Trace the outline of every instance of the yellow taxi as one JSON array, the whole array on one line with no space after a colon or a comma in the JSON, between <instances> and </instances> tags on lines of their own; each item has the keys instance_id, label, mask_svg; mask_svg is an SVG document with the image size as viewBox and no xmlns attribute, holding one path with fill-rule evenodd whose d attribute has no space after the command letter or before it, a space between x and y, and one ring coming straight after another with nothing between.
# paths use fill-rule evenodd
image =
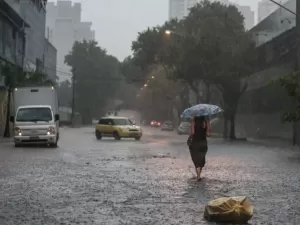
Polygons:
<instances>
[{"instance_id":1,"label":"yellow taxi","mask_svg":"<svg viewBox=\"0 0 300 225\"><path fill-rule=\"evenodd\" d=\"M113 137L117 140L119 140L122 138L133 138L136 140L140 140L142 136L142 129L138 126L137 126L129 119L125 117L114 117L108 116L110 117L105 117L101 118L96 126L95 131L96 139L101 140L103 136L104 137Z\"/></svg>"}]
</instances>

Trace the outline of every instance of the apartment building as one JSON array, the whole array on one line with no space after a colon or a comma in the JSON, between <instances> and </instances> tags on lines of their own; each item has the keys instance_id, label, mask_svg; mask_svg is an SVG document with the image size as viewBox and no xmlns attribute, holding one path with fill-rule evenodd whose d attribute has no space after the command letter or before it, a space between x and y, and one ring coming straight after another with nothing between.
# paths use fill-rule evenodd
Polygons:
<instances>
[{"instance_id":1,"label":"apartment building","mask_svg":"<svg viewBox=\"0 0 300 225\"><path fill-rule=\"evenodd\" d=\"M49 2L47 6L46 33L46 37L48 37L50 42L56 47L57 51L57 61L58 75L60 80L65 80L71 78L71 68L64 63L66 55L70 52L75 41L91 40L95 40L95 32L91 29L92 23L90 22L83 22L81 18L81 3L72 3L72 1L62 1L58 0L57 3Z\"/></svg>"}]
</instances>

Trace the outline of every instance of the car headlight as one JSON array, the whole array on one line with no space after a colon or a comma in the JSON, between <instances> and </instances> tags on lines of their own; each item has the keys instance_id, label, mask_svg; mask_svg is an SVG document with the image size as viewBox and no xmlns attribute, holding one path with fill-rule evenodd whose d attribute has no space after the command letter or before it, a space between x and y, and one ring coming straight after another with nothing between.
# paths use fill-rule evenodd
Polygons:
<instances>
[{"instance_id":1,"label":"car headlight","mask_svg":"<svg viewBox=\"0 0 300 225\"><path fill-rule=\"evenodd\" d=\"M48 128L47 135L53 135L57 132L56 131L54 126L51 126Z\"/></svg>"},{"instance_id":2,"label":"car headlight","mask_svg":"<svg viewBox=\"0 0 300 225\"><path fill-rule=\"evenodd\" d=\"M14 130L15 136L22 136L22 132L20 128L19 127L15 127Z\"/></svg>"}]
</instances>

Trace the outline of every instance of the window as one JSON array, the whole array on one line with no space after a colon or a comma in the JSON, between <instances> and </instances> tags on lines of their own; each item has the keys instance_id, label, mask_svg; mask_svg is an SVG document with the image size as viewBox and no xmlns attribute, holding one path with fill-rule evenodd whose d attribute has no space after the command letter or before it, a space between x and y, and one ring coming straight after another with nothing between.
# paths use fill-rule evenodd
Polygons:
<instances>
[{"instance_id":1,"label":"window","mask_svg":"<svg viewBox=\"0 0 300 225\"><path fill-rule=\"evenodd\" d=\"M4 44L4 25L3 21L4 21L2 16L0 16L0 55L2 55L4 51L3 46L4 48L3 42Z\"/></svg>"},{"instance_id":2,"label":"window","mask_svg":"<svg viewBox=\"0 0 300 225\"><path fill-rule=\"evenodd\" d=\"M4 54L7 59L12 60L13 60L13 28L8 23L4 23L4 30L7 32L4 32Z\"/></svg>"},{"instance_id":3,"label":"window","mask_svg":"<svg viewBox=\"0 0 300 225\"><path fill-rule=\"evenodd\" d=\"M108 125L108 120L106 119L100 119L98 123L98 124L103 125Z\"/></svg>"},{"instance_id":4,"label":"window","mask_svg":"<svg viewBox=\"0 0 300 225\"><path fill-rule=\"evenodd\" d=\"M103 125L113 125L113 123L111 119L100 119L98 123L98 124Z\"/></svg>"},{"instance_id":5,"label":"window","mask_svg":"<svg viewBox=\"0 0 300 225\"><path fill-rule=\"evenodd\" d=\"M133 125L133 123L128 119L114 119L113 121L114 125L122 125L120 126L127 125Z\"/></svg>"},{"instance_id":6,"label":"window","mask_svg":"<svg viewBox=\"0 0 300 225\"><path fill-rule=\"evenodd\" d=\"M44 121L48 122L53 120L51 109L47 107L42 107L38 108L23 108L19 109L16 117L16 121L21 122L29 122L27 121L35 122Z\"/></svg>"}]
</instances>

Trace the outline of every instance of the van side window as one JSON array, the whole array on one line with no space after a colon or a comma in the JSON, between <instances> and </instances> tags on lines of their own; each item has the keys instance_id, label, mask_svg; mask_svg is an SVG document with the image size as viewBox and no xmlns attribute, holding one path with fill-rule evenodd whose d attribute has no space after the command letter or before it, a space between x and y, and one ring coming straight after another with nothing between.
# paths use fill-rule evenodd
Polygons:
<instances>
[{"instance_id":1,"label":"van side window","mask_svg":"<svg viewBox=\"0 0 300 225\"><path fill-rule=\"evenodd\" d=\"M100 119L98 123L98 124L103 125L108 125L108 120L106 119Z\"/></svg>"}]
</instances>

